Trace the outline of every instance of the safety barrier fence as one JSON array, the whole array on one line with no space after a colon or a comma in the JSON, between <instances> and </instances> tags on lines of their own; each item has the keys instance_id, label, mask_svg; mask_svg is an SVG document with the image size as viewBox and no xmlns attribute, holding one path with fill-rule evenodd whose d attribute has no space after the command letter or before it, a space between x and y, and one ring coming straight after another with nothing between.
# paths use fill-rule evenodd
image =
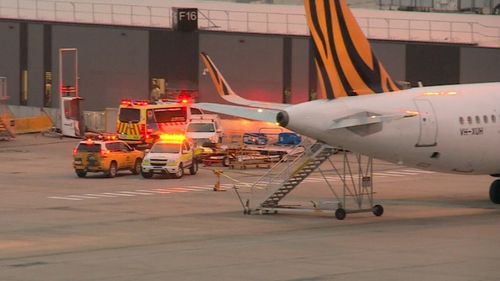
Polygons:
<instances>
[{"instance_id":1,"label":"safety barrier fence","mask_svg":"<svg viewBox=\"0 0 500 281\"><path fill-rule=\"evenodd\" d=\"M377 4L380 9L421 11L460 12L470 12L486 14L497 14L500 6L500 0L377 0Z\"/></svg>"},{"instance_id":2,"label":"safety barrier fence","mask_svg":"<svg viewBox=\"0 0 500 281\"><path fill-rule=\"evenodd\" d=\"M15 118L16 132L19 134L31 133L40 132L47 130L54 126L54 125L51 119L48 115L40 115L40 116L20 118Z\"/></svg>"},{"instance_id":3,"label":"safety barrier fence","mask_svg":"<svg viewBox=\"0 0 500 281\"><path fill-rule=\"evenodd\" d=\"M172 8L110 3L95 3L72 1L28 0L0 0L0 18L25 19L29 20L114 25L172 28ZM420 41L442 42L476 44L483 46L500 47L500 24L487 25L474 21L462 20L458 21L398 18L384 14L384 16L368 16L356 17L362 28L369 38L378 39ZM251 12L247 11L209 9L200 8L198 20L200 29L221 31L259 33L302 35L308 35L308 30L304 13Z\"/></svg>"}]
</instances>

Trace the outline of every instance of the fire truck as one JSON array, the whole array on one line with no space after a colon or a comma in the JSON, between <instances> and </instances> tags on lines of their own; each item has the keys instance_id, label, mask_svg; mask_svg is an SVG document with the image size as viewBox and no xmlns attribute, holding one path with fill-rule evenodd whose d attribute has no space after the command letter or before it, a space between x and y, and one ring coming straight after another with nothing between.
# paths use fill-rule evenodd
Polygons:
<instances>
[{"instance_id":1,"label":"fire truck","mask_svg":"<svg viewBox=\"0 0 500 281\"><path fill-rule=\"evenodd\" d=\"M117 124L117 130L118 138L126 142L130 145L136 147L149 147L163 134L167 134L184 133L188 121L192 115L204 114L201 110L190 107L191 102L187 99L182 99L176 102L168 101L137 101L125 99L120 102Z\"/></svg>"}]
</instances>

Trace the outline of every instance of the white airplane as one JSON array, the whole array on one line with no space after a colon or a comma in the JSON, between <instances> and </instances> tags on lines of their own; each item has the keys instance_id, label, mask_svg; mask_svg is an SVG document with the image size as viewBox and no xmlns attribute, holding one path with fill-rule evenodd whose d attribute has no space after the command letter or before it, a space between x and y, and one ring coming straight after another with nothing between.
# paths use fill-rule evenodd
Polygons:
<instances>
[{"instance_id":1,"label":"white airplane","mask_svg":"<svg viewBox=\"0 0 500 281\"><path fill-rule=\"evenodd\" d=\"M207 110L256 120L276 122L283 127L325 143L391 162L434 171L471 175L485 174L500 178L500 149L495 145L500 144L500 83L470 84L424 87L402 90L390 77L374 55L366 38L343 0L305 0L307 19L316 52L316 61L325 98L295 105L251 101L236 95L209 57L202 52L201 56L220 96L226 100L243 106L200 103L196 105ZM492 202L500 205L500 179L491 183L489 195Z\"/></svg>"}]
</instances>

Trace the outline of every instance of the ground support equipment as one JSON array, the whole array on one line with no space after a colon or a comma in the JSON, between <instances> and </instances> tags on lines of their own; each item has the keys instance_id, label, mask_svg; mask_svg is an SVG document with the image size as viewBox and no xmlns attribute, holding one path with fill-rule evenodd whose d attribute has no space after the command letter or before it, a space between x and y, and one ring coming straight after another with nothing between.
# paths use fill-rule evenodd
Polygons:
<instances>
[{"instance_id":1,"label":"ground support equipment","mask_svg":"<svg viewBox=\"0 0 500 281\"><path fill-rule=\"evenodd\" d=\"M272 214L281 211L308 211L333 213L337 219L342 220L350 213L370 212L379 217L383 214L383 206L374 204L373 195L373 158L345 151L334 157L341 162L335 163L331 156L337 152L336 148L320 142L310 144L303 142L305 149L301 155L290 160L285 157L277 163L250 187L250 197L246 201L240 200L245 214ZM286 196L315 171L317 171L332 194L334 201L330 201L326 204L322 202L312 202L313 206L309 208L298 205L285 205L280 203ZM235 186L239 198L241 198L241 188ZM328 164L331 167L325 168Z\"/></svg>"}]
</instances>

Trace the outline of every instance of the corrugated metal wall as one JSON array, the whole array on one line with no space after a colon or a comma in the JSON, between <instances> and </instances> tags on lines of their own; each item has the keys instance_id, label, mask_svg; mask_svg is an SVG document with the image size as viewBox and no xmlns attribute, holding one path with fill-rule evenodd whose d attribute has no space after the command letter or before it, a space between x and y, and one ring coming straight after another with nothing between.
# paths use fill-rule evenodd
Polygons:
<instances>
[{"instance_id":1,"label":"corrugated metal wall","mask_svg":"<svg viewBox=\"0 0 500 281\"><path fill-rule=\"evenodd\" d=\"M0 20L0 38L9 44L0 44L0 76L8 77L10 104L20 104L21 66L26 62L28 71L28 106L42 106L44 102L44 74L49 68L53 75L52 107L58 107L58 48L78 47L80 64L80 94L85 99L81 105L84 110L98 111L108 107L116 107L121 98L148 99L151 88L151 78L165 78L170 88L198 89L200 102L221 102L208 76L201 75L203 68L199 59L199 51L208 52L235 91L247 98L267 101L282 102L284 89L290 87L292 103L307 101L309 93L317 83L314 73L314 65L310 63L310 42L308 37L234 33L202 31L190 33L181 33L169 30L127 28L103 26L27 23L24 36L19 23ZM414 83L421 81L426 85L500 81L500 49L475 47L466 45L438 45L426 43L410 43L395 41L372 41L373 50L395 80L405 80ZM25 45L24 52L20 45Z\"/></svg>"},{"instance_id":2,"label":"corrugated metal wall","mask_svg":"<svg viewBox=\"0 0 500 281\"><path fill-rule=\"evenodd\" d=\"M242 96L248 98L253 98L265 101L281 102L282 98L283 80L283 37L279 36L267 36L247 34L212 32L200 32L200 51L209 54L232 88ZM208 76L202 76L199 81L200 101L209 102L219 102L221 101L217 96L214 88ZM201 76L202 69L200 65L199 72Z\"/></svg>"},{"instance_id":3,"label":"corrugated metal wall","mask_svg":"<svg viewBox=\"0 0 500 281\"><path fill-rule=\"evenodd\" d=\"M20 72L20 65L19 61L20 53L20 32L19 23L9 22L0 22L0 36L2 44L0 44L0 77L7 77L8 83L7 95L10 97L9 102L10 104L19 105L19 88L20 84L19 80Z\"/></svg>"},{"instance_id":4,"label":"corrugated metal wall","mask_svg":"<svg viewBox=\"0 0 500 281\"><path fill-rule=\"evenodd\" d=\"M412 86L417 86L416 82L421 81L424 86L433 85L437 85L456 84L460 83L460 47L447 45L430 45L408 44L406 48L406 76L408 81L412 83Z\"/></svg>"}]
</instances>

